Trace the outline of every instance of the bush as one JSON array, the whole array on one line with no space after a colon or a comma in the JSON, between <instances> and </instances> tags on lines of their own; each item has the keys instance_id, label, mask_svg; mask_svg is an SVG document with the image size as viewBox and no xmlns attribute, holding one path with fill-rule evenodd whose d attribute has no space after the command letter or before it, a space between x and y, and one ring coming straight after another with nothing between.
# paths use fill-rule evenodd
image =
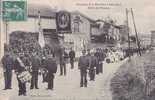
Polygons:
<instances>
[{"instance_id":1,"label":"bush","mask_svg":"<svg viewBox=\"0 0 155 100\"><path fill-rule=\"evenodd\" d=\"M155 60L155 55L154 51L147 54L142 55L141 57L137 57L133 58L128 62L122 65L116 73L114 77L111 80L111 87L113 98L113 100L155 100L155 95L154 97L155 91L155 65L154 58Z\"/></svg>"},{"instance_id":2,"label":"bush","mask_svg":"<svg viewBox=\"0 0 155 100\"><path fill-rule=\"evenodd\" d=\"M111 85L110 83L111 87L112 95L113 100L145 100L145 82L143 80L143 76L140 72L140 71L142 68L142 66L137 66L137 64L135 60L135 59L132 60L122 65L118 71L117 71L115 75L111 80Z\"/></svg>"}]
</instances>

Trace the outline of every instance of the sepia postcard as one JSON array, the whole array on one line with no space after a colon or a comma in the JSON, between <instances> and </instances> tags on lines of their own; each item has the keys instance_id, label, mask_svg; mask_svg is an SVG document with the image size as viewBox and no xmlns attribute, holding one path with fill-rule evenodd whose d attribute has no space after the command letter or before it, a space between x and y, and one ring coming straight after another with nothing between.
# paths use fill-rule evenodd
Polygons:
<instances>
[{"instance_id":1,"label":"sepia postcard","mask_svg":"<svg viewBox=\"0 0 155 100\"><path fill-rule=\"evenodd\" d=\"M155 100L155 65L154 61L155 57L155 0L0 0L0 100Z\"/></svg>"}]
</instances>

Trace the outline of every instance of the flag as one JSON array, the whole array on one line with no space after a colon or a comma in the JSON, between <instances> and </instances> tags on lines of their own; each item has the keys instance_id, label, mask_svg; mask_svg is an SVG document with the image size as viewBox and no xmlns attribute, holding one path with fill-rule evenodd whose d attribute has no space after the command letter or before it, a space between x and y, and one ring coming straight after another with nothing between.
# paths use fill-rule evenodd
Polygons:
<instances>
[{"instance_id":1,"label":"flag","mask_svg":"<svg viewBox=\"0 0 155 100\"><path fill-rule=\"evenodd\" d=\"M41 21L40 12L38 12L38 21L39 31L39 35L38 40L39 44L41 47L42 49L45 45L45 41L42 28L41 25Z\"/></svg>"},{"instance_id":2,"label":"flag","mask_svg":"<svg viewBox=\"0 0 155 100\"><path fill-rule=\"evenodd\" d=\"M63 11L58 11L60 12L56 13L56 23L57 31L61 33L65 33L63 32L70 33L71 31L71 16L69 12Z\"/></svg>"}]
</instances>

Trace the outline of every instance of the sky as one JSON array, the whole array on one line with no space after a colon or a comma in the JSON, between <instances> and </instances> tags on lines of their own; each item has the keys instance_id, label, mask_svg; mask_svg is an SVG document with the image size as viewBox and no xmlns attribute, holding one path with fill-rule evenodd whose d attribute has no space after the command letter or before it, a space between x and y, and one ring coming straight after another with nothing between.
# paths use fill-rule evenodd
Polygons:
<instances>
[{"instance_id":1,"label":"sky","mask_svg":"<svg viewBox=\"0 0 155 100\"><path fill-rule=\"evenodd\" d=\"M124 24L126 19L126 14L125 9L128 8L128 9L132 8L134 13L135 20L137 29L139 34L146 34L150 33L151 30L155 30L155 0L28 0L28 3L34 3L38 4L47 5L51 6L52 8L56 8L59 10L75 11L77 10L89 17L96 20L97 19L103 19L105 20L108 16L117 21L117 24ZM133 34L134 34L133 25L131 14L131 11L129 11L129 25L131 28ZM107 4L112 4L115 6L107 6ZM88 7L97 7L97 9L93 8L89 8L88 10ZM92 5L93 4L95 4L96 2L96 6ZM92 4L90 5L92 6L88 6L88 4Z\"/></svg>"}]
</instances>

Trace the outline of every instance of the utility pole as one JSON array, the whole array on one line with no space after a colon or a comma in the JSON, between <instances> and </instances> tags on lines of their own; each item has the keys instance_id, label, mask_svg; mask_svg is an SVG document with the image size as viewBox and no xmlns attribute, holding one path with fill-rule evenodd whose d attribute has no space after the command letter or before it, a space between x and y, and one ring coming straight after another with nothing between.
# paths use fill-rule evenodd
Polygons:
<instances>
[{"instance_id":1,"label":"utility pole","mask_svg":"<svg viewBox=\"0 0 155 100\"><path fill-rule=\"evenodd\" d=\"M140 46L140 42L138 38L138 35L135 22L134 16L132 8L131 7L131 11L133 22L136 35L137 44L138 48L139 55L141 56Z\"/></svg>"},{"instance_id":2,"label":"utility pole","mask_svg":"<svg viewBox=\"0 0 155 100\"><path fill-rule=\"evenodd\" d=\"M130 58L131 51L130 48L130 36L129 29L128 16L128 9L126 7L126 23L127 27L128 39L128 44L129 56L129 60Z\"/></svg>"},{"instance_id":3,"label":"utility pole","mask_svg":"<svg viewBox=\"0 0 155 100\"><path fill-rule=\"evenodd\" d=\"M6 44L9 44L9 40L8 31L8 22L6 18L5 20L4 24L5 22L5 27L6 39Z\"/></svg>"},{"instance_id":4,"label":"utility pole","mask_svg":"<svg viewBox=\"0 0 155 100\"><path fill-rule=\"evenodd\" d=\"M2 47L3 49L2 44L2 0L0 0L0 49L1 47L0 52L0 60L2 56Z\"/></svg>"},{"instance_id":5,"label":"utility pole","mask_svg":"<svg viewBox=\"0 0 155 100\"><path fill-rule=\"evenodd\" d=\"M3 26L3 10L2 5L3 7L2 0L0 0L0 60L4 54L4 36L3 31L4 33Z\"/></svg>"},{"instance_id":6,"label":"utility pole","mask_svg":"<svg viewBox=\"0 0 155 100\"><path fill-rule=\"evenodd\" d=\"M0 0L0 6L1 20L0 18L1 22L1 27L0 25L1 30L0 28L1 36L5 33L5 41L3 40L5 44L9 44L9 40L8 27L8 18L6 17L4 18L3 14L7 12L3 7L3 0ZM3 36L3 38L4 38L4 37Z\"/></svg>"}]
</instances>

